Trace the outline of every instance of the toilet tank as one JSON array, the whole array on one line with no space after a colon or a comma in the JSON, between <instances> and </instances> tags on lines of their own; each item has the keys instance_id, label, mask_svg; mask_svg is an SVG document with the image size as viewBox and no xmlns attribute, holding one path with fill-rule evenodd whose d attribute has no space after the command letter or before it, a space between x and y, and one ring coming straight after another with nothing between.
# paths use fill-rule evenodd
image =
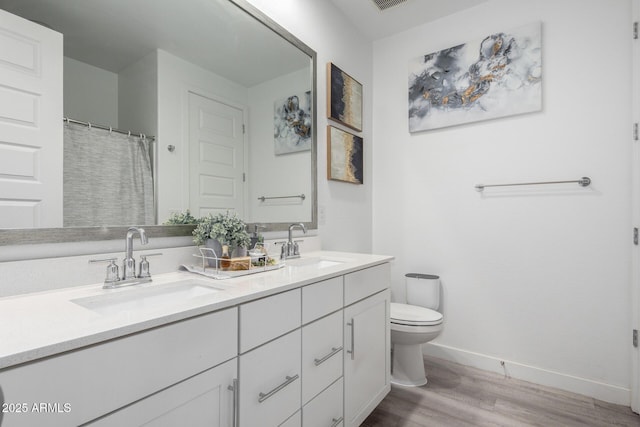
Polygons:
<instances>
[{"instance_id":1,"label":"toilet tank","mask_svg":"<svg viewBox=\"0 0 640 427\"><path fill-rule=\"evenodd\" d=\"M419 273L409 273L405 275L407 304L419 306L436 310L439 308L440 300L440 280L439 276Z\"/></svg>"}]
</instances>

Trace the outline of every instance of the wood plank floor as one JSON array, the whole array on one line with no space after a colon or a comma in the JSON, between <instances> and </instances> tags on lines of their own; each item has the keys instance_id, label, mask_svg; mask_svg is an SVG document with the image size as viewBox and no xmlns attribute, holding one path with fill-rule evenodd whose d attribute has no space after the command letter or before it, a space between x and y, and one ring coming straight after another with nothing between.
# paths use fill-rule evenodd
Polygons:
<instances>
[{"instance_id":1,"label":"wood plank floor","mask_svg":"<svg viewBox=\"0 0 640 427\"><path fill-rule=\"evenodd\" d=\"M501 375L453 363L445 360L427 357L425 363L429 383L422 387L405 387L393 386L390 393L364 422L361 427L474 426L533 426L556 427L585 426L640 426L640 417L629 408L600 401L588 397L505 377Z\"/></svg>"}]
</instances>

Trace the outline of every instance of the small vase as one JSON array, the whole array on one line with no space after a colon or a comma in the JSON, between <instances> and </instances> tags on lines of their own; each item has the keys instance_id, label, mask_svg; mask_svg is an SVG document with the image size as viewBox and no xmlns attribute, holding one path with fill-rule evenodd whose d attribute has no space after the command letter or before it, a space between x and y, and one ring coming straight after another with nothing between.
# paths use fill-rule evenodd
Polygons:
<instances>
[{"instance_id":1,"label":"small vase","mask_svg":"<svg viewBox=\"0 0 640 427\"><path fill-rule=\"evenodd\" d=\"M246 257L247 255L247 248L242 246L239 246L233 249L232 255L234 258L237 257Z\"/></svg>"},{"instance_id":2,"label":"small vase","mask_svg":"<svg viewBox=\"0 0 640 427\"><path fill-rule=\"evenodd\" d=\"M214 259L207 259L207 263L208 267L217 268L219 267L219 259L222 257L222 246L220 242L216 239L207 239L205 242L205 247L211 249L215 252L215 256L218 260ZM213 255L208 251L207 257Z\"/></svg>"}]
</instances>

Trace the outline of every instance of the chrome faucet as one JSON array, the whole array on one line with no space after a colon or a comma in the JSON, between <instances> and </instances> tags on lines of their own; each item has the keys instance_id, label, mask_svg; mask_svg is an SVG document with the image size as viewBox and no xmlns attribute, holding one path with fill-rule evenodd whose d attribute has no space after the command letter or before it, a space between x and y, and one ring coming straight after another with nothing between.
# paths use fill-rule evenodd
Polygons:
<instances>
[{"instance_id":1,"label":"chrome faucet","mask_svg":"<svg viewBox=\"0 0 640 427\"><path fill-rule=\"evenodd\" d=\"M289 226L288 231L288 238L287 242L282 245L281 255L281 259L294 258L299 258L300 256L299 247L298 243L292 240L292 232L294 228L299 228L306 234L307 231L305 225L302 223L294 223Z\"/></svg>"},{"instance_id":2,"label":"chrome faucet","mask_svg":"<svg viewBox=\"0 0 640 427\"><path fill-rule=\"evenodd\" d=\"M150 282L152 281L149 269L149 263L146 258L150 256L162 255L162 253L154 253L141 255L139 274L136 275L135 265L136 263L133 257L133 238L136 233L139 235L141 244L146 245L148 240L145 229L136 227L131 227L127 230L125 246L125 257L123 261L123 268L122 277L120 278L118 266L116 265L117 258L97 259L88 260L91 263L109 262L107 270L103 288L108 289Z\"/></svg>"},{"instance_id":3,"label":"chrome faucet","mask_svg":"<svg viewBox=\"0 0 640 427\"><path fill-rule=\"evenodd\" d=\"M146 245L148 241L145 230L142 228L134 227L130 227L127 232L126 236L125 251L125 257L123 261L123 280L127 280L132 279L136 277L135 268L135 260L133 257L133 237L136 233L139 234L140 240L142 245Z\"/></svg>"}]
</instances>

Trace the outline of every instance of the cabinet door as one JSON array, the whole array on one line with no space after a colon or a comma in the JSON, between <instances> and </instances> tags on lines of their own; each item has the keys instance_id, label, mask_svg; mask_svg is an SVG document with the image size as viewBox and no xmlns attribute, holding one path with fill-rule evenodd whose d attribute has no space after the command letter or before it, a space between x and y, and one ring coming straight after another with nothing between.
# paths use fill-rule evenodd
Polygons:
<instances>
[{"instance_id":1,"label":"cabinet door","mask_svg":"<svg viewBox=\"0 0 640 427\"><path fill-rule=\"evenodd\" d=\"M207 426L231 427L234 425L236 404L234 382L237 372L237 359L233 359L219 366L206 371L93 422L87 424L92 427L105 426L126 426L143 425L151 427L169 427L181 425L190 427Z\"/></svg>"},{"instance_id":2,"label":"cabinet door","mask_svg":"<svg viewBox=\"0 0 640 427\"><path fill-rule=\"evenodd\" d=\"M344 343L345 421L345 426L359 426L390 390L389 297L389 290L385 290L344 309Z\"/></svg>"}]
</instances>

